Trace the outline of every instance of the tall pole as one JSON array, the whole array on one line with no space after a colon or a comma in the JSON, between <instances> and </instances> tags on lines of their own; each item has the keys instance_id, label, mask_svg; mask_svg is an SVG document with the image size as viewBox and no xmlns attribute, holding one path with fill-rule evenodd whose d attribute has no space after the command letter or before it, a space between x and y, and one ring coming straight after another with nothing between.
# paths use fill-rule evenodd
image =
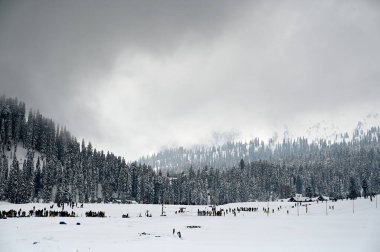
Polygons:
<instances>
[{"instance_id":1,"label":"tall pole","mask_svg":"<svg viewBox=\"0 0 380 252\"><path fill-rule=\"evenodd\" d=\"M299 217L299 202L297 202L297 214Z\"/></svg>"},{"instance_id":2,"label":"tall pole","mask_svg":"<svg viewBox=\"0 0 380 252\"><path fill-rule=\"evenodd\" d=\"M326 217L328 215L327 206L327 199L326 201L326 208L325 206L326 210Z\"/></svg>"},{"instance_id":3,"label":"tall pole","mask_svg":"<svg viewBox=\"0 0 380 252\"><path fill-rule=\"evenodd\" d=\"M375 195L376 203L376 209L377 207L377 194Z\"/></svg>"},{"instance_id":4,"label":"tall pole","mask_svg":"<svg viewBox=\"0 0 380 252\"><path fill-rule=\"evenodd\" d=\"M269 216L269 211L270 213L269 206L269 202L271 198L271 192L270 192L267 203L267 216Z\"/></svg>"}]
</instances>

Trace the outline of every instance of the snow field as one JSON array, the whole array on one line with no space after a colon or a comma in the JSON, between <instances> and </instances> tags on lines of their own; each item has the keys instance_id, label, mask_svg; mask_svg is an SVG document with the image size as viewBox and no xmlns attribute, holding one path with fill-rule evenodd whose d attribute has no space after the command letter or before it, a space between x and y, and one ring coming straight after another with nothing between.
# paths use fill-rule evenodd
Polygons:
<instances>
[{"instance_id":1,"label":"snow field","mask_svg":"<svg viewBox=\"0 0 380 252\"><path fill-rule=\"evenodd\" d=\"M84 204L84 208L76 208L72 209L65 205L65 211L75 211L80 217L72 218L68 217L40 218L35 217L19 218L10 218L0 221L0 251L132 251L195 251L335 251L380 251L380 208L376 208L375 202L368 199L357 199L355 203L355 214L352 210L352 200L347 200L327 203L328 214L326 217L326 204L321 202L308 204L308 214L305 206L299 207L299 217L294 203L286 202L258 202L229 204L216 207L226 209L240 207L259 207L259 212L237 212L236 218L232 213L222 217L212 216L197 216L197 210L211 210L206 206L185 206L187 212L175 214L180 206L176 205L165 205L166 217L160 217L161 205ZM2 202L0 206L0 210L20 209L28 211L35 206L37 210L46 207L50 211L49 204L21 204L17 205ZM85 212L90 210L95 211L105 211L107 218L85 218ZM271 210L269 215L265 214L262 209L269 205ZM172 232L173 228L182 233L182 239ZM145 217L146 209L152 214L152 218ZM124 219L120 216L128 213L131 218ZM59 221L65 221L68 225L60 225ZM187 226L200 226L200 228L187 228ZM55 204L54 210L62 210ZM334 210L328 208L334 205ZM82 225L75 225L78 221ZM288 215L285 210L290 210ZM142 217L137 217L141 213ZM277 210L280 205L281 209Z\"/></svg>"}]
</instances>

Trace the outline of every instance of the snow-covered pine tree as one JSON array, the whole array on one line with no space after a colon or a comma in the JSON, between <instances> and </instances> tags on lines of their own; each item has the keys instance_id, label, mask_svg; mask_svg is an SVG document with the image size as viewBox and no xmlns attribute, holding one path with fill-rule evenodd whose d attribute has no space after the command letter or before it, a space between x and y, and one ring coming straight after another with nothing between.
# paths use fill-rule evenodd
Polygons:
<instances>
[{"instance_id":1,"label":"snow-covered pine tree","mask_svg":"<svg viewBox=\"0 0 380 252\"><path fill-rule=\"evenodd\" d=\"M7 197L6 197L10 202L15 203L21 203L22 201L21 195L20 192L20 185L22 182L22 178L21 172L19 167L19 163L15 155L14 154L11 168L9 174L7 186Z\"/></svg>"},{"instance_id":2,"label":"snow-covered pine tree","mask_svg":"<svg viewBox=\"0 0 380 252\"><path fill-rule=\"evenodd\" d=\"M34 184L33 182L34 188L34 192L33 194L35 199L37 200L42 198L43 181L42 174L40 157L38 157L37 160L35 169Z\"/></svg>"}]
</instances>

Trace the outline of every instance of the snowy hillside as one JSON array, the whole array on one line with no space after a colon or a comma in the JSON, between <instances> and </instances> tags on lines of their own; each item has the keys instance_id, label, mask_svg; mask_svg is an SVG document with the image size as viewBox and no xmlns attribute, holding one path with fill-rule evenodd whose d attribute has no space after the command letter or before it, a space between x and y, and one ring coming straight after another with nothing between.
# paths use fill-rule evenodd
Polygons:
<instances>
[{"instance_id":1,"label":"snowy hillside","mask_svg":"<svg viewBox=\"0 0 380 252\"><path fill-rule=\"evenodd\" d=\"M330 148L333 149L341 148L341 144L346 144L356 149L356 145L366 146L371 149L379 147L372 142L378 142L380 138L380 116L377 114L370 114L360 121L347 132L342 130L337 126L328 122L324 121L314 124L305 131L303 135L296 135L287 130L280 136L276 133L269 139L254 138L248 141L235 141L213 146L196 146L189 148L180 147L164 149L151 155L141 157L138 161L149 165L158 170L166 171L167 170L176 172L186 170L191 166L194 168L202 168L206 166L212 167L217 169L229 167L238 166L241 159L248 162L262 160L269 160L273 162L288 160L287 165L294 165L293 161L289 162L293 157L297 163L303 158L312 163L318 162L321 160L313 160L322 154L328 152Z\"/></svg>"},{"instance_id":2,"label":"snowy hillside","mask_svg":"<svg viewBox=\"0 0 380 252\"><path fill-rule=\"evenodd\" d=\"M376 252L380 247L380 208L376 208L375 200L359 199L354 202L355 211L353 214L353 204L351 200L323 203L309 203L307 214L305 205L298 207L299 215L294 203L286 202L259 202L235 203L216 207L227 210L239 207L258 207L258 212L239 211L235 216L231 212L222 217L212 216L197 216L198 210L212 210L206 206L185 206L185 213L174 213L181 207L177 205L165 205L166 217L160 217L161 205L85 204L84 208L64 209L69 211L74 210L80 217L72 218L43 218L33 217L0 219L0 251L32 251L153 251L158 249L164 251L325 251L346 251L359 251ZM49 204L25 204L17 205L6 203L1 203L0 210L20 209L29 211L34 206L38 209L49 208ZM83 217L85 212L90 210L97 211L105 211L107 218L89 218ZM143 216L147 209L152 215L152 219ZM268 206L271 210L269 215L263 212L263 208ZM172 232L174 227L176 232L180 231L182 238ZM129 213L130 218L121 218L121 215ZM65 221L67 225L60 225L59 221Z\"/></svg>"},{"instance_id":3,"label":"snowy hillside","mask_svg":"<svg viewBox=\"0 0 380 252\"><path fill-rule=\"evenodd\" d=\"M317 141L320 139L324 139L333 143L338 143L344 141L350 141L355 137L357 138L362 135L373 127L378 127L380 124L380 115L376 113L372 114L369 114L361 120L357 122L356 126L352 128L349 132L345 132L345 130L341 129L339 126L327 121L323 121L316 123L311 126L306 130L304 135L311 141Z\"/></svg>"},{"instance_id":4,"label":"snowy hillside","mask_svg":"<svg viewBox=\"0 0 380 252\"><path fill-rule=\"evenodd\" d=\"M16 155L16 158L20 165L21 170L22 168L22 166L25 160L27 160L27 149L23 147L22 143L18 143L17 145L16 152L14 147L13 145L10 151L6 151L4 152L6 159L7 157L8 164L11 164L13 159L14 155ZM41 154L37 151L34 151L34 160L33 158L34 166L35 166L38 159L39 157L42 162Z\"/></svg>"}]
</instances>

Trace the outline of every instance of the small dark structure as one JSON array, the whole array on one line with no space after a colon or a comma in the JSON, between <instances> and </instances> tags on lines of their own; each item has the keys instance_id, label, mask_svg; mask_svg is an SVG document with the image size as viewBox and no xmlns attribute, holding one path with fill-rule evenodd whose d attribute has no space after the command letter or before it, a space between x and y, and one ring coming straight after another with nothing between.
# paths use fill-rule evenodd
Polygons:
<instances>
[{"instance_id":1,"label":"small dark structure","mask_svg":"<svg viewBox=\"0 0 380 252\"><path fill-rule=\"evenodd\" d=\"M320 195L320 196L317 197L317 200L320 201L328 201L331 199L329 197Z\"/></svg>"}]
</instances>

